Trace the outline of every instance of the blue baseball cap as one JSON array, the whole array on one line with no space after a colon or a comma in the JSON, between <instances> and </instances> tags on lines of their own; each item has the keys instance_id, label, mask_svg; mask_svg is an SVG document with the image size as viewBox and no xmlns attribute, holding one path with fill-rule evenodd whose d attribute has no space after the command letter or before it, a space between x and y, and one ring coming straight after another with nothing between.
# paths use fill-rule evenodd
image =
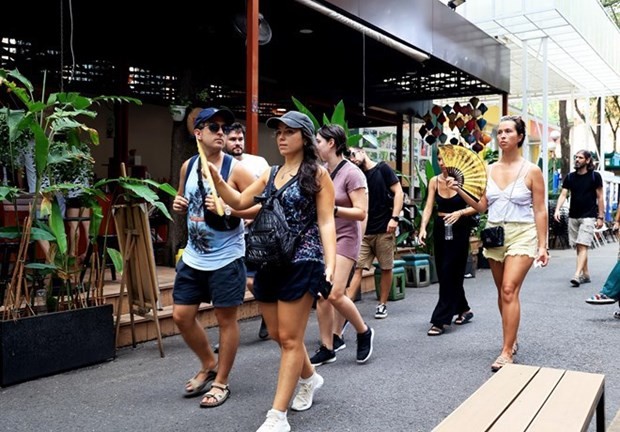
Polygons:
<instances>
[{"instance_id":1,"label":"blue baseball cap","mask_svg":"<svg viewBox=\"0 0 620 432\"><path fill-rule=\"evenodd\" d=\"M285 124L286 126L297 129L302 129L306 131L310 136L314 137L315 133L315 129L314 125L312 121L307 115L297 111L290 111L279 117L272 117L268 119L266 123L267 127L273 129L277 129L280 122Z\"/></svg>"},{"instance_id":2,"label":"blue baseball cap","mask_svg":"<svg viewBox=\"0 0 620 432\"><path fill-rule=\"evenodd\" d=\"M216 115L223 117L225 124L230 125L235 121L235 116L231 111L226 108L217 108L212 107L201 110L194 120L194 128L198 128L199 125L207 121Z\"/></svg>"}]
</instances>

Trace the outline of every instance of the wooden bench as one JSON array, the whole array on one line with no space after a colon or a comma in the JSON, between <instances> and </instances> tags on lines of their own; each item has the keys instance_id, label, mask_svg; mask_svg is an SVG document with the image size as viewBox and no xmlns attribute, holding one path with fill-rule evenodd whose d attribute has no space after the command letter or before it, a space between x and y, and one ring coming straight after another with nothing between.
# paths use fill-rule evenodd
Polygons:
<instances>
[{"instance_id":1,"label":"wooden bench","mask_svg":"<svg viewBox=\"0 0 620 432\"><path fill-rule=\"evenodd\" d=\"M435 432L465 430L471 432L485 431L512 432L586 431L596 410L596 432L604 432L605 427L604 410L604 375L524 365L506 365L484 384L433 430Z\"/></svg>"}]
</instances>

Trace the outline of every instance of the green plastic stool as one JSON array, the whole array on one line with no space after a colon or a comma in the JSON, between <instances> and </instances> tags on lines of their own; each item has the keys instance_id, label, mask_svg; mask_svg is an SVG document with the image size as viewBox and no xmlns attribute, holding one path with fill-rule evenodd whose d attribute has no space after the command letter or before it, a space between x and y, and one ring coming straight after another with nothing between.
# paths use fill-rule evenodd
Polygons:
<instances>
[{"instance_id":1,"label":"green plastic stool","mask_svg":"<svg viewBox=\"0 0 620 432\"><path fill-rule=\"evenodd\" d=\"M402 265L393 269L393 275L391 287L389 295L387 300L393 301L400 300L405 298L405 294L406 278L405 269ZM380 299L380 292L381 272L381 268L376 268L374 275L375 279L375 287L377 299Z\"/></svg>"}]
</instances>

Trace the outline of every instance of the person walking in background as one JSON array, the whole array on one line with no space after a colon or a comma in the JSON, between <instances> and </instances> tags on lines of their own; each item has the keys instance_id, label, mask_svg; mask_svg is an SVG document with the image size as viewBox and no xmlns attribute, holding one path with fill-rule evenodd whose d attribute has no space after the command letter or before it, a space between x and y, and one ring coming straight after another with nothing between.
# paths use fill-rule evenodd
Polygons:
<instances>
[{"instance_id":1,"label":"person walking in background","mask_svg":"<svg viewBox=\"0 0 620 432\"><path fill-rule=\"evenodd\" d=\"M620 300L620 250L619 248L618 256L618 260L606 280L600 292L585 300L587 303L595 305L608 304L613 304ZM617 235L620 224L620 211L617 211L612 230L615 236ZM616 312L613 317L620 318L620 312Z\"/></svg>"},{"instance_id":2,"label":"person walking in background","mask_svg":"<svg viewBox=\"0 0 620 432\"><path fill-rule=\"evenodd\" d=\"M324 161L334 183L335 201L334 213L337 237L336 252L336 266L332 291L327 299L320 298L317 303L317 317L319 325L321 344L315 355L311 359L311 363L316 366L336 361L336 352L347 347L341 335L342 327L338 325L334 315L336 312L347 320L357 331L357 363L364 364L372 356L373 346L374 330L366 324L354 303L345 293L349 279L359 253L361 240L361 222L366 218L368 203L365 177L358 167L344 158L347 148L347 138L344 129L338 125L325 125L318 130L316 138L319 157Z\"/></svg>"},{"instance_id":3,"label":"person walking in background","mask_svg":"<svg viewBox=\"0 0 620 432\"><path fill-rule=\"evenodd\" d=\"M226 152L231 155L236 159L252 173L255 179L258 179L262 173L269 169L269 165L265 158L255 155L245 153L245 127L240 123L236 122L231 125L227 135L226 146ZM246 263L247 281L247 289L254 294L253 285L256 269ZM269 336L264 319L261 319L261 323L258 334L260 339L266 340ZM247 234L248 226L252 223L252 219L244 219L245 230Z\"/></svg>"},{"instance_id":4,"label":"person walking in background","mask_svg":"<svg viewBox=\"0 0 620 432\"><path fill-rule=\"evenodd\" d=\"M351 149L351 161L361 168L367 180L369 200L367 224L361 247L356 269L350 284L349 297L354 299L361 286L363 270L372 268L372 262L376 256L381 270L380 283L380 299L374 315L376 319L382 319L388 316L386 304L388 300L392 282L395 244L395 234L400 219L399 215L403 205L403 192L402 187L392 168L385 162L374 163L362 148Z\"/></svg>"},{"instance_id":5,"label":"person walking in background","mask_svg":"<svg viewBox=\"0 0 620 432\"><path fill-rule=\"evenodd\" d=\"M208 390L200 403L201 408L215 407L224 403L230 395L228 382L239 342L239 329L237 319L237 309L243 302L246 285L244 228L240 218L246 215L232 212L227 206L224 216L218 216L209 183L203 177L201 159L196 157L183 162L180 173L180 183L172 207L173 211L187 215L188 243L177 265L173 291L173 319L186 343L199 359L202 367L197 374L187 382L183 392L185 396L196 396ZM241 191L252 183L253 176L233 158L223 152L227 128L234 120L234 114L226 109L208 108L202 110L194 121L194 132L197 142L208 161L224 173L231 188ZM209 344L206 333L197 319L198 308L201 302L212 302L220 333L220 349L217 360Z\"/></svg>"},{"instance_id":6,"label":"person walking in background","mask_svg":"<svg viewBox=\"0 0 620 432\"><path fill-rule=\"evenodd\" d=\"M523 158L520 151L526 136L526 125L520 116L506 116L501 118L497 132L497 139L501 154L499 160L488 167L488 181L485 193L478 203L461 189L453 178L448 178L447 184L461 196L469 206L481 213L488 210L488 221L486 227L504 226L504 241L502 246L484 249L483 254L488 260L498 292L498 304L502 322L503 344L500 354L491 366L492 371L497 371L506 364L513 363L513 357L518 351L517 338L521 314L519 295L524 280L535 259L542 266L548 265L547 238L548 216L545 203L545 180L539 167Z\"/></svg>"},{"instance_id":7,"label":"person walking in background","mask_svg":"<svg viewBox=\"0 0 620 432\"><path fill-rule=\"evenodd\" d=\"M75 184L76 186L66 191L65 208L65 216L68 223L68 239L70 240L69 255L77 257L79 262L83 262L86 252L80 253L79 246L79 240L81 235L80 225L83 229L87 238L89 236L90 220L90 211L89 206L85 199L84 189L91 187L94 177L94 160L91 155L90 150L88 145L84 143L79 143L75 150L82 152L82 157L75 161L61 164L53 170L58 178L58 182Z\"/></svg>"},{"instance_id":8,"label":"person walking in background","mask_svg":"<svg viewBox=\"0 0 620 432\"><path fill-rule=\"evenodd\" d=\"M447 185L448 173L442 159L441 147L439 147L438 163L442 173L429 180L428 194L420 225L419 239L422 245L426 245L427 233L427 227L436 204L437 210L433 226L434 253L437 265L439 282L439 299L431 317L431 327L427 333L430 337L443 334L446 327L450 325L454 316L458 315L454 323L458 325L462 325L470 321L474 315L467 301L463 284L469 249L469 233L470 229L469 216L476 214L475 209L468 207L462 197ZM446 238L445 229L445 224L450 224L452 228L452 238Z\"/></svg>"},{"instance_id":9,"label":"person walking in background","mask_svg":"<svg viewBox=\"0 0 620 432\"><path fill-rule=\"evenodd\" d=\"M258 269L255 277L254 292L271 337L280 346L281 354L277 388L272 406L258 432L279 431L291 431L287 418L287 410L296 386L299 380L299 388L290 408L296 411L303 411L312 407L314 394L323 384L323 378L314 371L304 344L304 336L313 302L318 298L320 285L327 282L332 283L336 262L336 234L333 214L334 204L334 187L327 170L318 164L314 126L308 115L295 111L289 111L281 117L272 117L267 122L268 127L276 130L276 141L280 153L284 158L284 164L279 169L270 185L270 170L265 172L249 187L240 194L222 180L216 168L210 164L210 170L217 190L227 204L236 209L246 209L254 205L254 197L263 193L266 187L278 189L287 186L279 198L290 228L295 231L300 231L300 239L292 260L275 267L267 264Z\"/></svg>"},{"instance_id":10,"label":"person walking in background","mask_svg":"<svg viewBox=\"0 0 620 432\"><path fill-rule=\"evenodd\" d=\"M588 248L592 244L595 228L602 228L604 221L604 210L603 187L601 175L595 171L591 152L585 150L579 150L574 157L574 164L575 172L568 173L562 184L562 190L558 200L554 215L555 220L559 222L561 217L560 210L567 198L568 193L570 190L569 223L569 243L576 248L577 258L575 273L569 283L574 287L578 287L582 284L591 282L588 266Z\"/></svg>"}]
</instances>

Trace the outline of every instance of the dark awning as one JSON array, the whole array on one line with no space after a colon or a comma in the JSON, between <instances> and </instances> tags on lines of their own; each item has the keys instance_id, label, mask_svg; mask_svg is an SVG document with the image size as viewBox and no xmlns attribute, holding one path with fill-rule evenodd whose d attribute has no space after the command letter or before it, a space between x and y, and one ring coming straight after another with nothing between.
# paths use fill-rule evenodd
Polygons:
<instances>
[{"instance_id":1,"label":"dark awning","mask_svg":"<svg viewBox=\"0 0 620 432\"><path fill-rule=\"evenodd\" d=\"M415 102L441 98L458 98L507 92L509 87L509 51L437 0L337 0L317 2L406 45L428 54L431 58L421 62L297 1L261 0L259 9L272 32L271 42L260 47L260 116L267 117L276 107L292 108L291 95L311 106L324 106L326 111L342 98L345 102L351 125L381 123L381 110L366 109L372 107L404 112L414 109ZM76 90L91 94L117 94L124 88L125 72L130 67L130 92L145 102L169 105L178 89L178 77L191 77L193 95L205 89L217 104L229 106L240 115L245 111L245 40L234 27L235 16L245 15L245 0L203 2L177 1L155 9L152 4L111 0L104 2L73 2L71 10L66 3L61 14L59 2L41 2L32 14L32 5L22 2L11 2L3 7L3 22L0 38L16 38L2 42L2 67L18 68L38 86L42 81L42 70L48 70L48 88L58 88L61 60L61 40L66 90Z\"/></svg>"}]
</instances>

